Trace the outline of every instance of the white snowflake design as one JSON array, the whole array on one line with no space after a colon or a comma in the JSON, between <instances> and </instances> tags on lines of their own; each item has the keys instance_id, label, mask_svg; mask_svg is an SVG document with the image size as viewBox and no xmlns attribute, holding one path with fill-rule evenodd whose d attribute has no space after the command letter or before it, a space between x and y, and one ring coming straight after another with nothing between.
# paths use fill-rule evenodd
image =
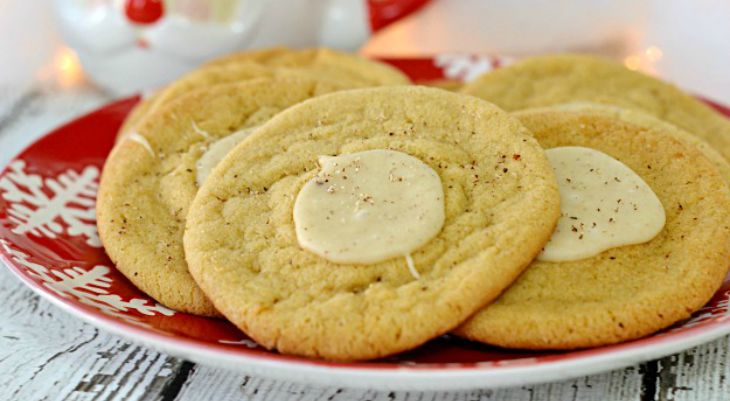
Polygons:
<instances>
[{"instance_id":1,"label":"white snowflake design","mask_svg":"<svg viewBox=\"0 0 730 401\"><path fill-rule=\"evenodd\" d=\"M174 316L174 311L147 299L135 298L124 300L120 295L109 293L113 280L107 275L112 269L103 265L97 265L88 270L75 266L64 269L52 269L29 260L29 255L10 247L10 243L0 238L0 244L12 260L19 265L25 267L28 275L40 281L42 285L60 297L74 300L91 307L109 316L123 320L128 323L165 333L156 329L141 319L129 313L133 311L146 316L162 315L167 316Z\"/></svg>"},{"instance_id":2,"label":"white snowflake design","mask_svg":"<svg viewBox=\"0 0 730 401\"><path fill-rule=\"evenodd\" d=\"M95 166L88 166L80 172L69 169L54 178L46 178L25 172L26 162L22 160L15 160L10 164L8 172L0 179L0 195L11 204L8 211L9 220L17 225L11 229L15 234L27 234L54 239L63 232L70 236L83 236L87 245L94 247L102 247L95 225L95 199L98 186L99 169Z\"/></svg>"},{"instance_id":3,"label":"white snowflake design","mask_svg":"<svg viewBox=\"0 0 730 401\"><path fill-rule=\"evenodd\" d=\"M467 82L473 80L478 76L493 69L493 58L488 56L479 56L463 54L439 54L434 59L434 64L442 69L445 77L451 79L459 80Z\"/></svg>"}]
</instances>

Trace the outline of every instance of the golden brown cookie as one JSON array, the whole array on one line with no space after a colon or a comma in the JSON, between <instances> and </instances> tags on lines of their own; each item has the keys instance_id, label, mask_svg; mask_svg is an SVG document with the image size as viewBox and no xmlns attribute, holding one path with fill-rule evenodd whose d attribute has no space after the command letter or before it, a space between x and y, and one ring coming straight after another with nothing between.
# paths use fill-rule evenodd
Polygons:
<instances>
[{"instance_id":1,"label":"golden brown cookie","mask_svg":"<svg viewBox=\"0 0 730 401\"><path fill-rule=\"evenodd\" d=\"M153 114L162 107L191 91L208 87L215 85L239 82L262 78L279 78L326 79L330 81L339 81L343 87L354 87L363 86L362 82L349 80L345 78L334 79L330 73L330 78L324 78L314 70L303 68L288 68L268 67L262 64L248 61L243 61L235 63L208 67L191 72L170 84L152 97L143 101L130 117L141 121L148 116ZM117 137L118 142L126 134L133 132L133 122L124 125Z\"/></svg>"},{"instance_id":2,"label":"golden brown cookie","mask_svg":"<svg viewBox=\"0 0 730 401\"><path fill-rule=\"evenodd\" d=\"M498 108L479 99L432 88L403 86L348 90L303 102L274 117L228 155L204 184L189 211L184 241L191 274L222 314L262 345L284 353L339 360L372 359L411 349L451 329L496 296L515 279L548 239L558 216L558 195L554 175L542 151L526 129ZM335 263L299 246L292 210L301 188L318 174L318 155L342 155L376 149L397 150L420 160L438 173L444 191L445 223L436 236L410 254L419 278L409 272L407 256L368 264Z\"/></svg>"},{"instance_id":3,"label":"golden brown cookie","mask_svg":"<svg viewBox=\"0 0 730 401\"><path fill-rule=\"evenodd\" d=\"M317 79L337 80L352 87L407 84L411 82L402 72L391 66L350 54L323 48L299 50L295 50L284 47L275 47L247 51L233 54L212 61L180 78L151 98L143 100L132 112L120 130L117 139L132 131L135 124L147 115L153 113L163 105L189 91L211 85L241 81L265 77L307 77Z\"/></svg>"},{"instance_id":4,"label":"golden brown cookie","mask_svg":"<svg viewBox=\"0 0 730 401\"><path fill-rule=\"evenodd\" d=\"M326 48L296 49L286 49L278 48L276 52L267 53L265 57L257 57L255 61L273 67L303 68L317 72L331 78L360 82L364 86L399 85L411 84L410 78L393 66L377 61L364 58L355 54L347 53ZM206 66L217 66L234 64L251 59L249 52L243 52L229 55L209 62Z\"/></svg>"},{"instance_id":5,"label":"golden brown cookie","mask_svg":"<svg viewBox=\"0 0 730 401\"><path fill-rule=\"evenodd\" d=\"M599 150L626 164L652 188L663 205L666 215L666 223L662 231L649 242L613 248L588 258L567 262L535 261L501 297L455 331L459 336L507 348L544 349L567 349L604 345L642 337L684 319L707 302L720 285L728 270L730 254L730 191L715 165L698 149L682 139L666 125L651 125L588 108L544 108L514 113L545 149L563 146L580 146Z\"/></svg>"},{"instance_id":6,"label":"golden brown cookie","mask_svg":"<svg viewBox=\"0 0 730 401\"><path fill-rule=\"evenodd\" d=\"M156 93L148 97L144 97L132 110L126 118L117 135L117 141L126 133L133 131L133 127L149 112L153 105L157 104L157 97L159 97L161 90L157 90ZM285 47L272 47L270 48L254 49L243 52L236 53L238 61L253 62L262 64L266 64L267 60L278 55L291 51L291 50ZM262 78L269 75L265 74Z\"/></svg>"},{"instance_id":7,"label":"golden brown cookie","mask_svg":"<svg viewBox=\"0 0 730 401\"><path fill-rule=\"evenodd\" d=\"M221 139L241 129L258 126L283 109L313 96L345 88L340 83L307 79L259 79L251 82L216 86L188 93L143 121L137 132L118 144L105 164L98 197L97 214L100 236L107 252L119 270L139 288L163 304L173 309L195 314L211 316L218 314L188 273L182 246L183 229L190 204L198 189L196 182L198 160Z\"/></svg>"},{"instance_id":8,"label":"golden brown cookie","mask_svg":"<svg viewBox=\"0 0 730 401\"><path fill-rule=\"evenodd\" d=\"M705 141L699 137L691 134L671 124L657 118L649 114L635 110L602 104L589 102L573 102L540 108L534 108L525 110L524 112L535 113L540 111L548 113L552 110L557 112L564 111L570 111L577 112L587 115L596 115L605 118L615 118L632 124L638 127L643 127L648 130L654 130L663 132L686 142L690 143L699 149L709 160L713 162L726 182L730 183L730 164L721 154ZM518 116L523 112L519 111L514 113Z\"/></svg>"},{"instance_id":9,"label":"golden brown cookie","mask_svg":"<svg viewBox=\"0 0 730 401\"><path fill-rule=\"evenodd\" d=\"M463 92L488 100L509 111L576 101L586 101L637 109L666 121L698 136L711 145L728 160L730 160L730 121L705 104L670 84L638 72L632 71L617 63L594 57L579 55L549 55L530 58L483 75L464 87Z\"/></svg>"}]
</instances>

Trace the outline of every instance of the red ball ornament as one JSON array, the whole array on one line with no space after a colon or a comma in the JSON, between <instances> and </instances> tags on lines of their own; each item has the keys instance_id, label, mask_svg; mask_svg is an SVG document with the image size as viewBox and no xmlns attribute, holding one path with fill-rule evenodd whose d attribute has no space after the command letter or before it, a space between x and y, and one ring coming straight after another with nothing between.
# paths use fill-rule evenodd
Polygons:
<instances>
[{"instance_id":1,"label":"red ball ornament","mask_svg":"<svg viewBox=\"0 0 730 401\"><path fill-rule=\"evenodd\" d=\"M124 9L127 17L130 21L136 24L150 24L159 20L164 15L164 5L162 0L126 0Z\"/></svg>"}]
</instances>

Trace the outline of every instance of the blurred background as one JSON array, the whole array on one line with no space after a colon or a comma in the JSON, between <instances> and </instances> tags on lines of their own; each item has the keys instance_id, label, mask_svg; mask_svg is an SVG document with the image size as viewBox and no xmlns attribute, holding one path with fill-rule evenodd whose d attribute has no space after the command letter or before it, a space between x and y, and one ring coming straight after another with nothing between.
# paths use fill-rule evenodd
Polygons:
<instances>
[{"instance_id":1,"label":"blurred background","mask_svg":"<svg viewBox=\"0 0 730 401\"><path fill-rule=\"evenodd\" d=\"M730 105L730 1L724 0L376 0L0 0L0 92L9 87L42 85L65 89L81 87L104 91L117 96L153 89L217 55L245 48L276 45L305 46L325 45L359 52L371 57L407 57L472 53L503 56L507 60L540 53L568 51L590 52L614 58L629 67L660 76L690 91Z\"/></svg>"}]
</instances>

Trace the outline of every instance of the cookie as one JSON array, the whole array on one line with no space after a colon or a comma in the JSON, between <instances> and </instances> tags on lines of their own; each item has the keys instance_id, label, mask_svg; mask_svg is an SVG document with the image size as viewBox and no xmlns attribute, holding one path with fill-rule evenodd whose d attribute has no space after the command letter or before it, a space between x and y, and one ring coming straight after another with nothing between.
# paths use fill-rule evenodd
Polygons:
<instances>
[{"instance_id":1,"label":"cookie","mask_svg":"<svg viewBox=\"0 0 730 401\"><path fill-rule=\"evenodd\" d=\"M261 78L292 78L317 79L322 76L315 69L297 68L275 68L248 61L242 61L235 63L208 67L191 72L172 83L139 106L141 110L130 116L140 121L147 116L151 115L169 103L191 91L208 87L215 85L245 81ZM332 81L338 80L343 86L352 87L364 86L362 82L350 80L346 77L333 78L335 74L329 74L325 79ZM120 130L117 137L118 142L127 133L133 132L131 121L127 126L127 130ZM137 114L145 112L141 117Z\"/></svg>"},{"instance_id":2,"label":"cookie","mask_svg":"<svg viewBox=\"0 0 730 401\"><path fill-rule=\"evenodd\" d=\"M227 156L204 184L189 210L184 242L190 273L222 314L260 344L283 353L338 360L357 360L377 358L413 348L451 329L494 298L515 279L548 239L558 216L559 200L555 179L542 150L525 128L498 108L479 99L432 88L406 86L348 90L306 101L285 111L270 120ZM356 161L371 152L397 153L411 163L422 164L441 182L443 225L432 238L418 239L410 252L399 250L403 256L376 255L377 262L354 262L345 248L335 256L311 246L318 238L301 238L312 226L301 225L300 203L311 191L348 195L342 184L356 179L373 165ZM374 184L422 186L395 170ZM413 227L398 214L366 214L379 224L395 221L388 230L402 223ZM373 196L363 185L360 208L399 200ZM347 236L368 244L380 243L377 233L353 230ZM338 180L323 173L325 169L335 165ZM320 211L326 216L330 204L323 200ZM355 219L361 218L357 201L352 212ZM341 210L331 210L339 219ZM342 224L349 230L350 219Z\"/></svg>"},{"instance_id":3,"label":"cookie","mask_svg":"<svg viewBox=\"0 0 730 401\"><path fill-rule=\"evenodd\" d=\"M727 272L730 255L730 191L715 165L696 147L678 137L677 133L665 125L652 125L589 108L577 109L555 109L545 108L514 113L548 152L557 147L578 146L598 150L627 165L653 190L664 209L665 223L659 234L648 242L611 248L587 258L563 262L536 260L503 295L455 331L459 336L507 348L538 349L568 349L605 345L646 336L688 317L708 301L720 285ZM575 221L575 236L583 232L582 221ZM599 224L611 224L615 222L600 220ZM617 198L617 211L621 204Z\"/></svg>"},{"instance_id":4,"label":"cookie","mask_svg":"<svg viewBox=\"0 0 730 401\"><path fill-rule=\"evenodd\" d=\"M117 141L122 138L125 133L133 132L135 126L149 111L153 104L157 104L157 98L160 94L159 90L154 94L147 97L143 97L137 105L132 110L126 118L123 124L120 128L117 135ZM253 62L262 64L266 64L267 60L278 55L291 51L291 50L285 47L274 47L270 48L256 49L237 53L237 57L239 61Z\"/></svg>"},{"instance_id":5,"label":"cookie","mask_svg":"<svg viewBox=\"0 0 730 401\"><path fill-rule=\"evenodd\" d=\"M139 288L163 304L175 310L208 316L217 315L216 311L189 275L184 258L182 243L183 229L190 204L197 191L201 168L200 160L208 159L206 150L216 148L219 140L242 129L255 127L283 109L313 96L345 88L341 83L306 79L260 79L250 82L209 87L204 90L191 92L144 120L137 132L118 144L105 164L97 202L97 215L99 232L106 251L119 270Z\"/></svg>"},{"instance_id":6,"label":"cookie","mask_svg":"<svg viewBox=\"0 0 730 401\"><path fill-rule=\"evenodd\" d=\"M211 85L241 81L265 77L307 77L316 79L322 77L329 80L337 80L354 87L407 84L411 81L401 72L395 68L382 63L346 53L325 49L294 50L282 47L246 51L233 54L213 61L177 80L151 98L143 100L132 112L120 130L116 140L122 138L124 134L132 131L132 127L146 115L152 113L163 105L189 91Z\"/></svg>"},{"instance_id":7,"label":"cookie","mask_svg":"<svg viewBox=\"0 0 730 401\"><path fill-rule=\"evenodd\" d=\"M491 101L506 110L511 111L575 101L587 101L636 109L652 115L679 127L701 138L715 148L725 159L730 160L730 122L710 107L670 84L638 72L632 71L617 63L594 57L578 55L551 55L530 58L483 75L464 87L463 92Z\"/></svg>"},{"instance_id":8,"label":"cookie","mask_svg":"<svg viewBox=\"0 0 730 401\"><path fill-rule=\"evenodd\" d=\"M594 115L601 116L605 118L614 118L651 130L658 130L689 143L698 148L709 160L713 162L726 182L730 183L730 163L716 150L712 146L702 139L671 124L657 118L649 114L634 110L613 106L589 102L571 102L543 108L535 108L524 110L530 113L542 111L548 113L551 111L571 111L589 115Z\"/></svg>"},{"instance_id":9,"label":"cookie","mask_svg":"<svg viewBox=\"0 0 730 401\"><path fill-rule=\"evenodd\" d=\"M325 48L318 48L294 50L280 49L276 52L267 53L265 57L257 57L257 62L273 67L304 68L313 70L332 78L361 82L363 86L400 85L411 84L410 79L398 69L390 65L356 55ZM249 60L251 56L248 52L230 54L206 64L215 66L236 64L240 62Z\"/></svg>"}]
</instances>

